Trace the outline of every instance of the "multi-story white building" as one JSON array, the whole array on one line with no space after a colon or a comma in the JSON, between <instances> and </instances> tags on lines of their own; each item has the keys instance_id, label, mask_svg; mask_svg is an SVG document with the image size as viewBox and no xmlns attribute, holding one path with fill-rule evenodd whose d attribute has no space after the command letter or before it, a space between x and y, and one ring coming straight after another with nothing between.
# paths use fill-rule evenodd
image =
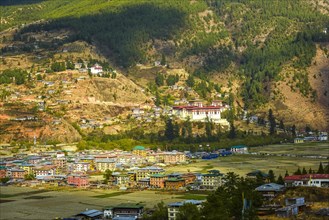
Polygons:
<instances>
[{"instance_id":1,"label":"multi-story white building","mask_svg":"<svg viewBox=\"0 0 329 220\"><path fill-rule=\"evenodd\" d=\"M113 171L114 170L116 165L115 160L116 159L106 158L104 159L100 159L96 160L96 170L103 172L107 171L105 170L109 170Z\"/></svg>"},{"instance_id":2,"label":"multi-story white building","mask_svg":"<svg viewBox=\"0 0 329 220\"><path fill-rule=\"evenodd\" d=\"M193 102L186 106L174 106L172 110L172 114L178 117L183 120L199 121L204 122L208 120L213 122L215 123L219 123L225 125L229 125L228 121L226 119L222 119L221 116L221 112L227 109L227 106L221 106L217 103L219 102L214 103L213 102L211 106L203 106L202 102L198 101L199 102Z\"/></svg>"},{"instance_id":3,"label":"multi-story white building","mask_svg":"<svg viewBox=\"0 0 329 220\"><path fill-rule=\"evenodd\" d=\"M90 170L90 163L86 162L75 162L73 165L73 171L76 172L86 172Z\"/></svg>"}]
</instances>

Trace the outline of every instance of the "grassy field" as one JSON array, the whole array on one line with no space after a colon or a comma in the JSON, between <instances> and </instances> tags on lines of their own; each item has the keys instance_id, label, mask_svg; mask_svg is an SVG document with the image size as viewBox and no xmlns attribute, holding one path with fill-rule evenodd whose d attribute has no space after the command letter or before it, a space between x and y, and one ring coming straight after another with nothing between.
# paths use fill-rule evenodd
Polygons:
<instances>
[{"instance_id":1,"label":"grassy field","mask_svg":"<svg viewBox=\"0 0 329 220\"><path fill-rule=\"evenodd\" d=\"M222 157L212 160L197 160L187 165L169 167L165 168L168 173L173 172L198 172L203 173L211 169L218 169L223 173L234 172L240 175L244 175L249 172L255 170L260 170L266 172L271 169L272 169L278 177L279 174L284 175L287 169L290 174L297 170L298 167L303 168L317 170L320 162L327 162L327 159L321 159L305 157L299 157L302 156L320 156L329 157L329 142L324 143L293 144L273 145L249 148L251 153L263 153L263 155L255 155L251 154L241 155L235 155L227 157ZM289 154L294 156L277 156L280 154ZM265 155L270 154L272 155Z\"/></svg>"},{"instance_id":2,"label":"grassy field","mask_svg":"<svg viewBox=\"0 0 329 220\"><path fill-rule=\"evenodd\" d=\"M140 203L151 209L156 204L161 201L168 203L180 201L184 199L204 199L206 195L185 194L176 194L154 191L140 191L128 193L109 190L72 190L50 191L46 192L35 189L9 186L7 187L0 187L0 194L6 195L8 198L1 198L0 203L0 213L1 219L53 219L57 217L68 217L83 211L87 208L100 210L105 207L110 206L117 205L121 203ZM28 196L22 193L26 190L28 192Z\"/></svg>"},{"instance_id":3,"label":"grassy field","mask_svg":"<svg viewBox=\"0 0 329 220\"><path fill-rule=\"evenodd\" d=\"M326 143L312 143L292 144L272 145L267 146L255 147L251 148L250 151L251 152L265 153L286 154L304 155L311 156L322 156L329 157L329 142L324 142Z\"/></svg>"}]
</instances>

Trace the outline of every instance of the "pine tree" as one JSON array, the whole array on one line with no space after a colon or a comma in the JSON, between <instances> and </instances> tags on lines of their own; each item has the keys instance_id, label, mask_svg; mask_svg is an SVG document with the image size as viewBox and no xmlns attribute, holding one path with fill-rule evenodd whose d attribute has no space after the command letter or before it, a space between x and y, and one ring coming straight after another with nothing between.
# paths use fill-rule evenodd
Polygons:
<instances>
[{"instance_id":1,"label":"pine tree","mask_svg":"<svg viewBox=\"0 0 329 220\"><path fill-rule=\"evenodd\" d=\"M319 167L317 173L318 174L324 174L324 169L322 163L323 162L320 162Z\"/></svg>"},{"instance_id":2,"label":"pine tree","mask_svg":"<svg viewBox=\"0 0 329 220\"><path fill-rule=\"evenodd\" d=\"M275 182L275 178L274 171L273 170L269 170L268 175L269 180L272 184L273 183Z\"/></svg>"},{"instance_id":3,"label":"pine tree","mask_svg":"<svg viewBox=\"0 0 329 220\"><path fill-rule=\"evenodd\" d=\"M305 168L306 167L303 167L302 174L307 174L307 172Z\"/></svg>"},{"instance_id":4,"label":"pine tree","mask_svg":"<svg viewBox=\"0 0 329 220\"><path fill-rule=\"evenodd\" d=\"M289 174L287 170L286 169L285 177L289 176Z\"/></svg>"},{"instance_id":5,"label":"pine tree","mask_svg":"<svg viewBox=\"0 0 329 220\"><path fill-rule=\"evenodd\" d=\"M276 126L276 124L275 117L274 117L272 109L269 109L268 119L270 124L270 133L271 135L275 134Z\"/></svg>"},{"instance_id":6,"label":"pine tree","mask_svg":"<svg viewBox=\"0 0 329 220\"><path fill-rule=\"evenodd\" d=\"M312 169L310 167L308 173L311 174L313 173Z\"/></svg>"},{"instance_id":7,"label":"pine tree","mask_svg":"<svg viewBox=\"0 0 329 220\"><path fill-rule=\"evenodd\" d=\"M165 129L165 138L170 141L171 141L175 138L174 135L174 127L172 121L173 120L169 118L168 120L167 118Z\"/></svg>"},{"instance_id":8,"label":"pine tree","mask_svg":"<svg viewBox=\"0 0 329 220\"><path fill-rule=\"evenodd\" d=\"M302 173L299 167L298 168L296 172L294 172L294 175L301 175Z\"/></svg>"},{"instance_id":9,"label":"pine tree","mask_svg":"<svg viewBox=\"0 0 329 220\"><path fill-rule=\"evenodd\" d=\"M284 184L284 180L282 176L281 177L281 173L278 177L277 182L277 184L281 184L282 186Z\"/></svg>"}]
</instances>

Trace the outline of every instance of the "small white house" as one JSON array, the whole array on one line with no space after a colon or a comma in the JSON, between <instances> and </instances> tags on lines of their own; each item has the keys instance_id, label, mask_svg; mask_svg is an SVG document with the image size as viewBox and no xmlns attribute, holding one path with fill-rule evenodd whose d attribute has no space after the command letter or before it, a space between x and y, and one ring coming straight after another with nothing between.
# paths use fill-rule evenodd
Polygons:
<instances>
[{"instance_id":1,"label":"small white house","mask_svg":"<svg viewBox=\"0 0 329 220\"><path fill-rule=\"evenodd\" d=\"M247 154L248 152L248 147L244 145L239 145L237 146L232 146L231 148L231 152L237 154Z\"/></svg>"},{"instance_id":2,"label":"small white house","mask_svg":"<svg viewBox=\"0 0 329 220\"><path fill-rule=\"evenodd\" d=\"M98 74L102 73L103 71L102 65L101 67L100 65L96 63L95 65L90 68L91 74L97 75Z\"/></svg>"}]
</instances>

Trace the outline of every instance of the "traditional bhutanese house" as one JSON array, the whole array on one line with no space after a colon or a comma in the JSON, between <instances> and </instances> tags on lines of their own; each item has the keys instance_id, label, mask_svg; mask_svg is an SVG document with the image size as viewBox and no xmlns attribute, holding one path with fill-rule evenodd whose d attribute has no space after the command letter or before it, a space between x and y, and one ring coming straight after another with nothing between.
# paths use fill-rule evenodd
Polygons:
<instances>
[{"instance_id":1,"label":"traditional bhutanese house","mask_svg":"<svg viewBox=\"0 0 329 220\"><path fill-rule=\"evenodd\" d=\"M183 120L185 120L189 118L191 121L198 121L205 122L207 119L212 121L215 123L225 122L223 121L225 120L221 119L221 115L222 107L216 106L207 106L203 107L202 105L200 106L174 106L172 112L173 114Z\"/></svg>"},{"instance_id":2,"label":"traditional bhutanese house","mask_svg":"<svg viewBox=\"0 0 329 220\"><path fill-rule=\"evenodd\" d=\"M120 186L121 185L125 185L129 183L130 179L128 174L115 174L117 175L113 175L113 176L115 180L115 184Z\"/></svg>"},{"instance_id":3,"label":"traditional bhutanese house","mask_svg":"<svg viewBox=\"0 0 329 220\"><path fill-rule=\"evenodd\" d=\"M96 63L95 65L90 68L91 75L92 74L94 75L101 74L103 71L102 65L101 67L100 65Z\"/></svg>"},{"instance_id":4,"label":"traditional bhutanese house","mask_svg":"<svg viewBox=\"0 0 329 220\"><path fill-rule=\"evenodd\" d=\"M42 161L42 157L38 156L30 156L26 159L28 164L37 164Z\"/></svg>"},{"instance_id":5,"label":"traditional bhutanese house","mask_svg":"<svg viewBox=\"0 0 329 220\"><path fill-rule=\"evenodd\" d=\"M56 174L56 167L52 165L53 166L47 166L39 167L34 169L34 173L36 177L43 176L52 176Z\"/></svg>"},{"instance_id":6,"label":"traditional bhutanese house","mask_svg":"<svg viewBox=\"0 0 329 220\"><path fill-rule=\"evenodd\" d=\"M80 157L80 162L85 162L90 164L89 170L93 170L92 171L96 169L95 166L95 160L94 156L85 156L81 158Z\"/></svg>"},{"instance_id":7,"label":"traditional bhutanese house","mask_svg":"<svg viewBox=\"0 0 329 220\"><path fill-rule=\"evenodd\" d=\"M26 171L22 169L17 169L13 168L12 170L11 168L11 178L16 179L24 179L25 175L26 175Z\"/></svg>"},{"instance_id":8,"label":"traditional bhutanese house","mask_svg":"<svg viewBox=\"0 0 329 220\"><path fill-rule=\"evenodd\" d=\"M154 174L150 176L150 187L155 188L161 188L161 189L165 187L165 181L168 177L167 175L161 174Z\"/></svg>"},{"instance_id":9,"label":"traditional bhutanese house","mask_svg":"<svg viewBox=\"0 0 329 220\"><path fill-rule=\"evenodd\" d=\"M70 185L78 187L85 187L89 186L89 179L87 175L79 174L70 174L69 176L68 174L67 181L68 185Z\"/></svg>"},{"instance_id":10,"label":"traditional bhutanese house","mask_svg":"<svg viewBox=\"0 0 329 220\"><path fill-rule=\"evenodd\" d=\"M105 172L107 170L112 170L112 172L115 168L116 164L115 161L115 159L110 158L106 158L104 159L96 159L95 163L96 165L96 170L103 172Z\"/></svg>"},{"instance_id":11,"label":"traditional bhutanese house","mask_svg":"<svg viewBox=\"0 0 329 220\"><path fill-rule=\"evenodd\" d=\"M224 175L225 174L221 174L218 170L211 170L206 174L202 174L201 183L201 188L213 190L218 188L218 187L222 185L223 181L222 179Z\"/></svg>"},{"instance_id":12,"label":"traditional bhutanese house","mask_svg":"<svg viewBox=\"0 0 329 220\"><path fill-rule=\"evenodd\" d=\"M185 173L181 175L181 179L182 177L185 181L185 185L188 185L194 183L196 179L196 175L192 173L188 172L190 173Z\"/></svg>"},{"instance_id":13,"label":"traditional bhutanese house","mask_svg":"<svg viewBox=\"0 0 329 220\"><path fill-rule=\"evenodd\" d=\"M182 163L186 162L186 157L184 153L176 151L171 151L173 152L165 152L161 153L163 154L163 160L165 164L171 164Z\"/></svg>"},{"instance_id":14,"label":"traditional bhutanese house","mask_svg":"<svg viewBox=\"0 0 329 220\"><path fill-rule=\"evenodd\" d=\"M139 180L144 178L148 178L151 176L149 175L164 173L164 170L163 169L158 167L154 167L150 166L151 167L140 168L135 170L136 176L136 181L140 181Z\"/></svg>"},{"instance_id":15,"label":"traditional bhutanese house","mask_svg":"<svg viewBox=\"0 0 329 220\"><path fill-rule=\"evenodd\" d=\"M137 185L141 188L148 188L150 185L150 178L144 178L139 180L138 179Z\"/></svg>"},{"instance_id":16,"label":"traditional bhutanese house","mask_svg":"<svg viewBox=\"0 0 329 220\"><path fill-rule=\"evenodd\" d=\"M61 169L64 170L66 169L67 165L67 159L63 157L57 157L59 158L55 158L52 160L52 164L56 166L56 167Z\"/></svg>"},{"instance_id":17,"label":"traditional bhutanese house","mask_svg":"<svg viewBox=\"0 0 329 220\"><path fill-rule=\"evenodd\" d=\"M306 174L302 175L295 175L284 177L285 186L289 187L296 186L306 186L325 187L329 187L329 174Z\"/></svg>"},{"instance_id":18,"label":"traditional bhutanese house","mask_svg":"<svg viewBox=\"0 0 329 220\"><path fill-rule=\"evenodd\" d=\"M7 168L4 166L0 166L0 179L5 178L7 175Z\"/></svg>"},{"instance_id":19,"label":"traditional bhutanese house","mask_svg":"<svg viewBox=\"0 0 329 220\"><path fill-rule=\"evenodd\" d=\"M90 170L90 163L86 162L75 162L73 165L73 171L76 172L86 172Z\"/></svg>"},{"instance_id":20,"label":"traditional bhutanese house","mask_svg":"<svg viewBox=\"0 0 329 220\"><path fill-rule=\"evenodd\" d=\"M103 212L97 210L91 209L93 210L88 210L80 213L74 216L77 217L73 219L86 220L91 220L102 219L103 215Z\"/></svg>"},{"instance_id":21,"label":"traditional bhutanese house","mask_svg":"<svg viewBox=\"0 0 329 220\"><path fill-rule=\"evenodd\" d=\"M180 188L185 186L185 180L181 178L169 178L165 180L165 188L169 190L176 190L180 189Z\"/></svg>"},{"instance_id":22,"label":"traditional bhutanese house","mask_svg":"<svg viewBox=\"0 0 329 220\"><path fill-rule=\"evenodd\" d=\"M265 173L260 171L261 170L257 170L246 174L246 178L251 179L257 180L255 179L260 178L261 178L266 182L268 182L268 174Z\"/></svg>"},{"instance_id":23,"label":"traditional bhutanese house","mask_svg":"<svg viewBox=\"0 0 329 220\"><path fill-rule=\"evenodd\" d=\"M132 217L135 219L139 219L141 218L143 214L144 206L139 204L127 203L124 203L117 205L112 208L113 218L113 219L119 217ZM121 218L124 219L126 218Z\"/></svg>"},{"instance_id":24,"label":"traditional bhutanese house","mask_svg":"<svg viewBox=\"0 0 329 220\"><path fill-rule=\"evenodd\" d=\"M139 156L146 157L147 154L146 151L145 147L141 146L135 146L133 149L132 153Z\"/></svg>"},{"instance_id":25,"label":"traditional bhutanese house","mask_svg":"<svg viewBox=\"0 0 329 220\"><path fill-rule=\"evenodd\" d=\"M179 208L184 205L188 203L195 205L200 209L204 201L200 200L184 200L186 201L172 203L168 204L168 220L176 220L177 216L179 212Z\"/></svg>"},{"instance_id":26,"label":"traditional bhutanese house","mask_svg":"<svg viewBox=\"0 0 329 220\"><path fill-rule=\"evenodd\" d=\"M261 193L264 199L269 201L272 200L277 196L284 191L284 185L282 185L274 183L270 183L259 186L255 190Z\"/></svg>"},{"instance_id":27,"label":"traditional bhutanese house","mask_svg":"<svg viewBox=\"0 0 329 220\"><path fill-rule=\"evenodd\" d=\"M30 175L34 173L33 170L34 172L35 165L31 164L23 164L19 166L21 170L22 169L26 171L26 174Z\"/></svg>"}]
</instances>

